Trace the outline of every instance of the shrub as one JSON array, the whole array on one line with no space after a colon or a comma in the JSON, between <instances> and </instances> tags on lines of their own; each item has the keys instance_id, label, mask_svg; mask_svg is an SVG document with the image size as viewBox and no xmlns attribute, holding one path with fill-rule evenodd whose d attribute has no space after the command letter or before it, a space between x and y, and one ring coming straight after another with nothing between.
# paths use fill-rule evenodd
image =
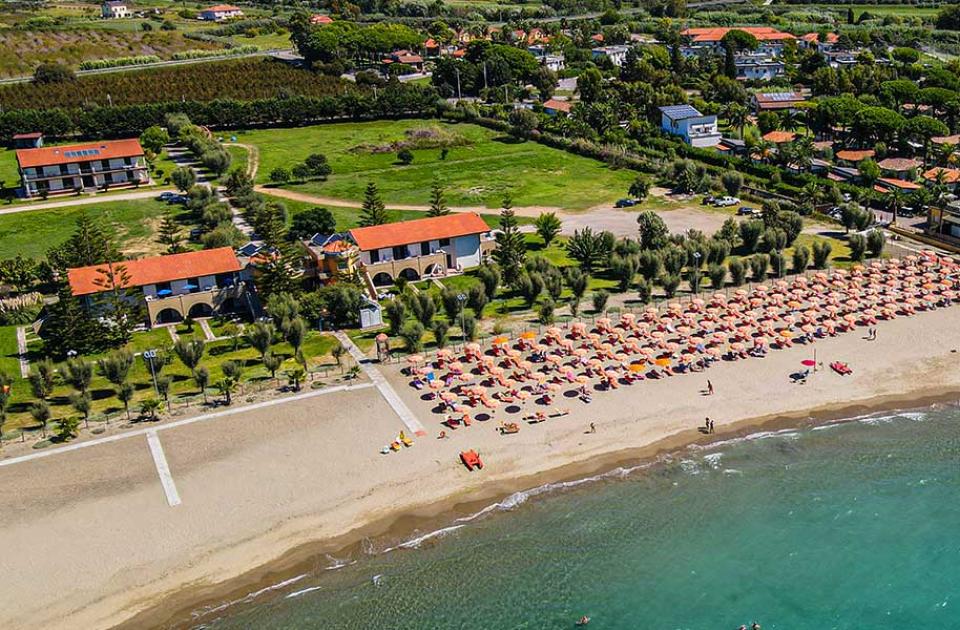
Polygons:
<instances>
[{"instance_id":1,"label":"shrub","mask_svg":"<svg viewBox=\"0 0 960 630\"><path fill-rule=\"evenodd\" d=\"M542 324L546 325L554 323L555 302L551 299L547 298L542 301L538 310L538 321Z\"/></svg>"},{"instance_id":2,"label":"shrub","mask_svg":"<svg viewBox=\"0 0 960 630\"><path fill-rule=\"evenodd\" d=\"M664 290L667 298L671 298L674 297L681 281L679 274L673 273L666 273L661 276L660 283Z\"/></svg>"},{"instance_id":3,"label":"shrub","mask_svg":"<svg viewBox=\"0 0 960 630\"><path fill-rule=\"evenodd\" d=\"M609 292L602 290L595 291L592 296L592 303L594 311L598 313L605 310L609 297Z\"/></svg>"},{"instance_id":4,"label":"shrub","mask_svg":"<svg viewBox=\"0 0 960 630\"><path fill-rule=\"evenodd\" d=\"M756 220L751 220L740 223L740 236L744 251L749 254L756 252L759 241L764 229L764 225L762 221Z\"/></svg>"},{"instance_id":5,"label":"shrub","mask_svg":"<svg viewBox=\"0 0 960 630\"><path fill-rule=\"evenodd\" d=\"M412 321L404 325L400 332L400 338L404 341L407 352L416 353L423 351L423 343L424 327L419 321Z\"/></svg>"},{"instance_id":6,"label":"shrub","mask_svg":"<svg viewBox=\"0 0 960 630\"><path fill-rule=\"evenodd\" d=\"M770 263L769 257L765 254L756 254L749 259L751 274L754 281L761 282L765 280L767 275Z\"/></svg>"},{"instance_id":7,"label":"shrub","mask_svg":"<svg viewBox=\"0 0 960 630\"><path fill-rule=\"evenodd\" d=\"M769 256L770 265L776 277L781 278L786 274L786 256L780 251L774 251Z\"/></svg>"},{"instance_id":8,"label":"shrub","mask_svg":"<svg viewBox=\"0 0 960 630\"><path fill-rule=\"evenodd\" d=\"M860 234L851 234L848 238L848 243L851 250L850 256L853 261L861 261L864 259L867 248L867 238Z\"/></svg>"},{"instance_id":9,"label":"shrub","mask_svg":"<svg viewBox=\"0 0 960 630\"><path fill-rule=\"evenodd\" d=\"M727 276L727 269L722 263L712 263L707 271L711 281L711 287L718 289L724 288Z\"/></svg>"},{"instance_id":10,"label":"shrub","mask_svg":"<svg viewBox=\"0 0 960 630\"><path fill-rule=\"evenodd\" d=\"M652 297L654 286L652 280L645 278L641 278L636 285L639 300L644 303L649 303Z\"/></svg>"},{"instance_id":11,"label":"shrub","mask_svg":"<svg viewBox=\"0 0 960 630\"><path fill-rule=\"evenodd\" d=\"M885 243L885 237L883 232L878 229L874 229L867 233L867 247L871 257L879 257L882 253Z\"/></svg>"},{"instance_id":12,"label":"shrub","mask_svg":"<svg viewBox=\"0 0 960 630\"><path fill-rule=\"evenodd\" d=\"M731 284L736 287L742 286L746 280L747 268L741 259L735 259L730 261L729 266L729 270L731 278Z\"/></svg>"},{"instance_id":13,"label":"shrub","mask_svg":"<svg viewBox=\"0 0 960 630\"><path fill-rule=\"evenodd\" d=\"M803 273L809 265L810 259L810 249L803 245L799 245L794 248L792 259L792 264L794 273Z\"/></svg>"},{"instance_id":14,"label":"shrub","mask_svg":"<svg viewBox=\"0 0 960 630\"><path fill-rule=\"evenodd\" d=\"M813 266L817 269L827 269L829 257L832 251L832 246L829 241L822 240L824 241L816 241L812 244Z\"/></svg>"}]
</instances>

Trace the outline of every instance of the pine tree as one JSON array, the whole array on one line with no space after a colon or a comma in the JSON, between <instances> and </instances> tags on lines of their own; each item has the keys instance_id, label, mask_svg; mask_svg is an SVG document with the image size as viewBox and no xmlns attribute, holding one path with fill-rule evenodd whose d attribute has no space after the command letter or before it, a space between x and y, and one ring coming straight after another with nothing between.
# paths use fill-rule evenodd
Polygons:
<instances>
[{"instance_id":1,"label":"pine tree","mask_svg":"<svg viewBox=\"0 0 960 630\"><path fill-rule=\"evenodd\" d=\"M68 286L64 285L59 289L59 300L48 307L49 315L42 329L45 340L45 348L49 349L54 356L62 357L72 350L82 355L94 353L101 349L101 327L80 306L77 299L72 294Z\"/></svg>"},{"instance_id":2,"label":"pine tree","mask_svg":"<svg viewBox=\"0 0 960 630\"><path fill-rule=\"evenodd\" d=\"M366 188L361 213L360 227L365 227L386 224L387 220L385 208L377 187L374 182L369 182Z\"/></svg>"},{"instance_id":3,"label":"pine tree","mask_svg":"<svg viewBox=\"0 0 960 630\"><path fill-rule=\"evenodd\" d=\"M438 180L434 180L431 190L431 197L430 208L426 215L433 217L446 215L450 214L450 210L446 203L444 195L444 189Z\"/></svg>"},{"instance_id":4,"label":"pine tree","mask_svg":"<svg viewBox=\"0 0 960 630\"><path fill-rule=\"evenodd\" d=\"M286 229L280 208L268 206L264 211L267 215L260 232L266 244L273 250L260 265L256 281L258 290L266 297L278 293L284 293L295 294L298 289L296 278L298 271L298 260L296 251L286 236Z\"/></svg>"},{"instance_id":5,"label":"pine tree","mask_svg":"<svg viewBox=\"0 0 960 630\"><path fill-rule=\"evenodd\" d=\"M111 346L118 347L127 343L131 339L133 328L141 321L136 305L140 302L130 298L130 286L133 280L126 266L127 265L109 262L96 270L97 275L92 282L103 290L103 316L109 323L106 329L106 338Z\"/></svg>"},{"instance_id":6,"label":"pine tree","mask_svg":"<svg viewBox=\"0 0 960 630\"><path fill-rule=\"evenodd\" d=\"M508 194L503 201L503 208L500 215L499 230L496 236L497 249L492 253L494 258L500 267L503 280L505 284L512 284L520 274L525 260L526 248L523 234L519 230L518 223L512 207L512 200Z\"/></svg>"},{"instance_id":7,"label":"pine tree","mask_svg":"<svg viewBox=\"0 0 960 630\"><path fill-rule=\"evenodd\" d=\"M178 253L184 250L183 243L182 234L180 230L180 226L175 219L173 211L168 209L165 213L158 231L158 242L166 246L168 254L173 254Z\"/></svg>"},{"instance_id":8,"label":"pine tree","mask_svg":"<svg viewBox=\"0 0 960 630\"><path fill-rule=\"evenodd\" d=\"M56 269L65 270L69 268L86 266L104 263L119 258L119 253L111 233L105 229L100 223L91 218L85 213L81 213L76 222L75 230L69 239L60 246L49 250L47 257L51 265Z\"/></svg>"}]
</instances>

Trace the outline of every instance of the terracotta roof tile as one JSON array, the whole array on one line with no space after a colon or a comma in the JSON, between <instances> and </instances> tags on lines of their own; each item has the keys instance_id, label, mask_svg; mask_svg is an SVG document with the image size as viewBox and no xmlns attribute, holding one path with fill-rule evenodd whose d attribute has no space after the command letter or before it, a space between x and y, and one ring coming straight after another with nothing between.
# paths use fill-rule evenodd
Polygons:
<instances>
[{"instance_id":1,"label":"terracotta roof tile","mask_svg":"<svg viewBox=\"0 0 960 630\"><path fill-rule=\"evenodd\" d=\"M109 141L71 145L66 145L16 150L16 158L21 168L55 165L84 162L95 160L112 159L145 155L138 139L124 139L126 140Z\"/></svg>"},{"instance_id":2,"label":"terracotta roof tile","mask_svg":"<svg viewBox=\"0 0 960 630\"><path fill-rule=\"evenodd\" d=\"M938 174L942 171L943 173L943 182L949 184L957 183L960 179L960 170L951 168L934 167L923 173L923 179L930 181L936 181Z\"/></svg>"},{"instance_id":3,"label":"terracotta roof tile","mask_svg":"<svg viewBox=\"0 0 960 630\"><path fill-rule=\"evenodd\" d=\"M483 233L490 231L489 227L477 213L454 213L448 215L360 228L350 229L350 235L362 251L366 251L422 242Z\"/></svg>"},{"instance_id":4,"label":"terracotta roof tile","mask_svg":"<svg viewBox=\"0 0 960 630\"><path fill-rule=\"evenodd\" d=\"M882 170L901 171L906 171L911 169L920 167L923 163L917 159L894 157L886 158L877 163Z\"/></svg>"},{"instance_id":5,"label":"terracotta roof tile","mask_svg":"<svg viewBox=\"0 0 960 630\"><path fill-rule=\"evenodd\" d=\"M795 132L775 130L768 133L763 136L763 140L777 144L779 144L793 141L797 136Z\"/></svg>"},{"instance_id":6,"label":"terracotta roof tile","mask_svg":"<svg viewBox=\"0 0 960 630\"><path fill-rule=\"evenodd\" d=\"M137 287L164 282L241 271L241 265L231 247L152 257L114 263L114 276L120 275L116 267L123 265L130 278L128 288ZM106 264L68 269L68 279L72 294L78 296L101 292L108 289L97 284L109 274Z\"/></svg>"},{"instance_id":7,"label":"terracotta roof tile","mask_svg":"<svg viewBox=\"0 0 960 630\"><path fill-rule=\"evenodd\" d=\"M858 162L875 156L875 150L842 150L835 153L837 159L854 162Z\"/></svg>"}]
</instances>

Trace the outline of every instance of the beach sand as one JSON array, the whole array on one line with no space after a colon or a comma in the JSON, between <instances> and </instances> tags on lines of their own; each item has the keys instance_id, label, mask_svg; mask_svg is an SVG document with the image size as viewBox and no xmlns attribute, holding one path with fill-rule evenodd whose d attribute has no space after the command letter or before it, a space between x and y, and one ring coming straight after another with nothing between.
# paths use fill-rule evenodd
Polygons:
<instances>
[{"instance_id":1,"label":"beach sand","mask_svg":"<svg viewBox=\"0 0 960 630\"><path fill-rule=\"evenodd\" d=\"M572 415L533 426L523 423L519 435L501 436L494 428L500 420L519 420L520 414L494 413L495 420L448 432L450 439L436 440L441 418L399 372L400 364L381 369L430 432L411 448L387 456L378 453L404 426L375 388L331 394L162 431L159 435L183 504L168 507L145 437L137 437L0 468L0 482L8 501L0 516L0 574L7 577L0 592L0 628L100 628L121 624L138 628L189 622L189 612L204 603L222 602L289 575L292 568L365 537L379 535L398 523L409 529L420 518L436 517L458 504L496 499L510 492L548 481L592 473L625 462L769 422L796 421L826 414L849 415L871 407L909 405L912 400L960 391L960 312L956 307L880 323L877 341L864 341L865 328L812 345L771 352L766 358L720 363L706 372L638 383L595 395L591 404L561 397L557 404L571 408ZM813 374L805 385L792 384L788 377L816 347L818 361L848 360L855 374L843 378L828 370ZM456 462L460 449L480 450L487 466L471 474ZM707 415L715 421L718 435L704 436L698 430ZM714 383L716 395L703 396L707 377ZM596 422L597 433L585 434L590 422Z\"/></svg>"}]
</instances>

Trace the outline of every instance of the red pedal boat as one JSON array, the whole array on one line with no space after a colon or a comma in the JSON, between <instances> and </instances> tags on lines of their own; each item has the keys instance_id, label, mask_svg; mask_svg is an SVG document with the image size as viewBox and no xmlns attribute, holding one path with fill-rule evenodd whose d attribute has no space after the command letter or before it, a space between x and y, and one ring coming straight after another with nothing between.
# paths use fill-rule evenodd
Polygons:
<instances>
[{"instance_id":1,"label":"red pedal boat","mask_svg":"<svg viewBox=\"0 0 960 630\"><path fill-rule=\"evenodd\" d=\"M476 451L471 449L471 450L460 452L460 459L469 471L483 468L483 463L479 455Z\"/></svg>"},{"instance_id":2,"label":"red pedal boat","mask_svg":"<svg viewBox=\"0 0 960 630\"><path fill-rule=\"evenodd\" d=\"M845 363L837 361L830 364L830 367L836 372L841 375L849 375L853 373L853 370Z\"/></svg>"}]
</instances>

